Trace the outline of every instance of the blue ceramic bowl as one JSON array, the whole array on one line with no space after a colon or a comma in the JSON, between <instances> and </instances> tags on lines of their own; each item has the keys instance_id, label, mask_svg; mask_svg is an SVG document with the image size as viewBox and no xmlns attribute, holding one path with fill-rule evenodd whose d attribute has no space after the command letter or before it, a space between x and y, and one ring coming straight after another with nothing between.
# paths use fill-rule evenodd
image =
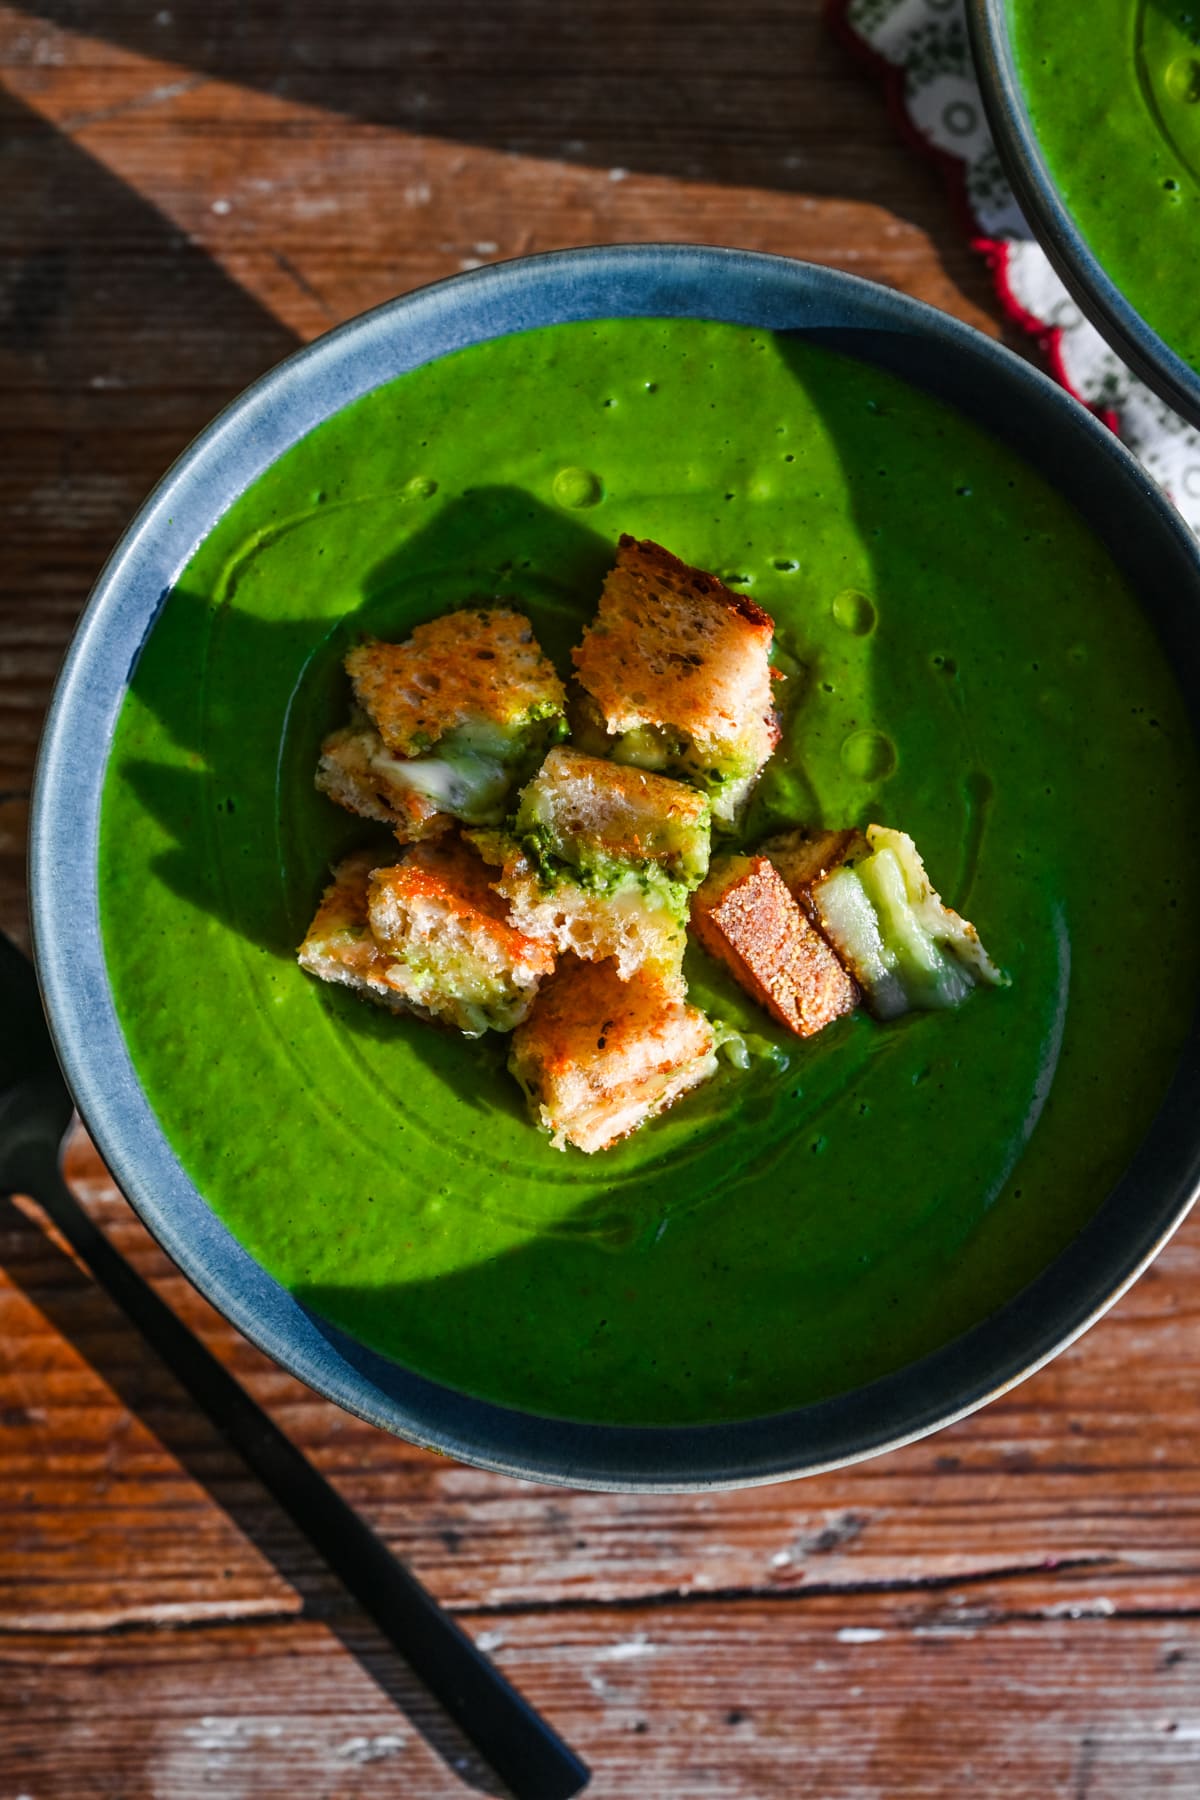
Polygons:
<instances>
[{"instance_id":1,"label":"blue ceramic bowl","mask_svg":"<svg viewBox=\"0 0 1200 1800\"><path fill-rule=\"evenodd\" d=\"M1192 424L1200 427L1200 376L1141 317L1093 254L1066 204L1043 157L1022 93L1008 22L1009 0L969 0L967 12L973 54L986 112L999 155L1019 203L1051 263L1086 316L1117 353L1148 386Z\"/></svg>"},{"instance_id":2,"label":"blue ceramic bowl","mask_svg":"<svg viewBox=\"0 0 1200 1800\"><path fill-rule=\"evenodd\" d=\"M792 261L713 248L637 246L563 252L488 268L404 297L340 328L271 371L228 409L182 457L139 513L104 571L72 645L50 711L40 757L33 813L32 905L39 971L61 1061L83 1117L134 1208L188 1277L252 1341L312 1387L364 1419L465 1461L523 1477L594 1488L715 1488L771 1481L840 1464L904 1443L962 1416L1039 1366L1106 1309L1160 1248L1192 1203L1200 1178L1200 1044L1193 1038L1160 1114L1128 1173L1068 1251L1009 1305L953 1344L889 1377L830 1401L744 1422L700 1427L609 1427L548 1419L468 1398L380 1357L311 1315L241 1248L185 1174L150 1109L127 1053L105 970L97 909L97 836L106 757L133 665L168 591L219 514L284 451L348 401L427 360L487 338L553 322L621 316L700 317L798 333L890 371L950 403L1014 449L1071 500L1118 561L1164 640L1186 695L1200 698L1200 658L1194 624L1200 593L1200 555L1179 518L1116 440L1048 379L996 344L937 311L852 277Z\"/></svg>"}]
</instances>

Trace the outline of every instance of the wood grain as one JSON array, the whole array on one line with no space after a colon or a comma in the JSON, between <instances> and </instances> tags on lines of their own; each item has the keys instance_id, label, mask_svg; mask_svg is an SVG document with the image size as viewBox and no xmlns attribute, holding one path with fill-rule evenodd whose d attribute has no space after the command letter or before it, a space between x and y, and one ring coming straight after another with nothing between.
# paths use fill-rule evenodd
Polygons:
<instances>
[{"instance_id":1,"label":"wood grain","mask_svg":"<svg viewBox=\"0 0 1200 1800\"><path fill-rule=\"evenodd\" d=\"M998 331L986 280L954 224L937 175L898 146L877 93L822 32L815 0L614 0L609 6L445 0L436 8L362 0L167 5L46 0L35 11L1 8L0 507L0 925L23 933L24 837L36 739L60 657L95 574L139 499L209 416L267 365L344 317L417 284L502 256L586 241L693 239L790 252L867 273ZM499 1479L421 1453L343 1415L273 1367L213 1314L148 1239L81 1135L69 1161L76 1189L104 1227L595 1766L597 1796L869 1799L907 1795L1129 1800L1200 1792L1200 1233L1190 1225L1104 1324L1037 1377L957 1428L889 1457L805 1483L706 1497L577 1495ZM0 1794L34 1800L444 1796L486 1788L486 1774L27 1203L0 1204Z\"/></svg>"},{"instance_id":2,"label":"wood grain","mask_svg":"<svg viewBox=\"0 0 1200 1800\"><path fill-rule=\"evenodd\" d=\"M487 1636L500 1665L594 1762L596 1800L626 1795L711 1800L713 1795L874 1797L901 1794L956 1800L973 1786L990 1800L1128 1800L1131 1794L1194 1796L1200 1630L1194 1620L1137 1620L1118 1627L1105 1620L1008 1621L983 1637L975 1626L913 1625L892 1601L840 1600L783 1609L752 1601L561 1618L544 1612L506 1621ZM367 1800L399 1794L419 1800L470 1789L421 1735L434 1723L414 1696L410 1723L326 1626L300 1620L244 1630L214 1627L171 1633L133 1631L109 1643L101 1659L92 1640L68 1633L48 1643L0 1637L4 1687L20 1711L24 1767L0 1766L0 1780L23 1782L33 1794L65 1792L139 1800L284 1800L299 1793Z\"/></svg>"}]
</instances>

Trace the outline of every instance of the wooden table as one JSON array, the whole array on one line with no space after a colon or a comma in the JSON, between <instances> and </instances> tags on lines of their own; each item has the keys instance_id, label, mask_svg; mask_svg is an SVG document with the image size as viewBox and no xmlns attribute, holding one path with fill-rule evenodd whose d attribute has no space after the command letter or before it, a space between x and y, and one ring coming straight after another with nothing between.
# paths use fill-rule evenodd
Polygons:
<instances>
[{"instance_id":1,"label":"wooden table","mask_svg":"<svg viewBox=\"0 0 1200 1800\"><path fill-rule=\"evenodd\" d=\"M104 555L139 498L200 425L262 368L333 323L405 289L488 260L558 245L621 239L696 239L794 253L887 281L997 332L985 276L960 239L936 175L897 146L875 89L824 36L814 0L521 0L162 3L42 1L33 12L1 8L3 267L0 301L3 537L0 543L0 923L23 935L23 844L35 740L63 645ZM1200 1353L1195 1311L1200 1222L1193 1222L1104 1325L1002 1403L914 1448L819 1480L705 1499L578 1496L456 1468L354 1422L280 1373L210 1312L149 1241L81 1137L69 1164L81 1195L112 1236L595 1767L594 1794L668 1800L773 1796L1111 1800L1200 1793ZM453 1796L489 1779L270 1503L23 1202L0 1205L0 1800L241 1800Z\"/></svg>"}]
</instances>

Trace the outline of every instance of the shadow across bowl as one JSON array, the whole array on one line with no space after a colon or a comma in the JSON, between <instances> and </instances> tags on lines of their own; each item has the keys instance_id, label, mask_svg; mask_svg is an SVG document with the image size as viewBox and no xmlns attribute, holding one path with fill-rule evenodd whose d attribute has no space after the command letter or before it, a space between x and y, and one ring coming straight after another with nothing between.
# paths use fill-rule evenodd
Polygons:
<instances>
[{"instance_id":1,"label":"shadow across bowl","mask_svg":"<svg viewBox=\"0 0 1200 1800\"><path fill-rule=\"evenodd\" d=\"M1097 1318L1151 1260L1187 1212L1200 1185L1200 1034L1194 1026L1167 1097L1126 1174L1071 1246L1019 1296L958 1340L890 1376L826 1402L727 1425L619 1428L545 1418L467 1397L369 1351L307 1310L246 1254L182 1169L147 1102L126 1049L107 977L98 918L97 843L106 758L132 669L166 595L218 515L297 439L354 398L415 366L476 341L555 322L628 316L700 317L795 333L888 370L949 403L1011 447L1073 503L1122 568L1166 647L1195 724L1200 700L1200 551L1179 517L1117 440L1050 380L989 339L935 310L848 275L775 257L704 247L650 245L564 251L487 268L403 297L339 328L268 373L225 411L181 458L138 514L104 570L72 644L48 716L37 773L32 824L32 910L39 971L60 1061L94 1139L137 1212L186 1275L252 1342L322 1394L370 1422L461 1460L524 1478L609 1490L722 1488L771 1481L837 1466L905 1443L967 1414L1040 1366Z\"/></svg>"}]
</instances>

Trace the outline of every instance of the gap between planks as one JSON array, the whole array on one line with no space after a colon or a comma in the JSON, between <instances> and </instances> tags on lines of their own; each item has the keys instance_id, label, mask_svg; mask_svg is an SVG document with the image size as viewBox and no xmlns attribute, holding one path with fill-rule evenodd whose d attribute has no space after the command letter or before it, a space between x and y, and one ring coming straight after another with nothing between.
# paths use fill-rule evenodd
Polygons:
<instances>
[{"instance_id":1,"label":"gap between planks","mask_svg":"<svg viewBox=\"0 0 1200 1800\"><path fill-rule=\"evenodd\" d=\"M1060 1559L1051 1569L1041 1562L950 1575L849 1582L831 1582L791 1587L746 1585L707 1589L669 1590L612 1597L566 1596L551 1600L524 1600L446 1605L446 1610L462 1622L527 1617L682 1611L705 1607L771 1606L945 1592L1041 1577L1055 1587L1072 1574L1108 1571L1119 1576L1120 1558L1102 1555ZM46 1638L69 1636L114 1637L149 1629L171 1632L201 1631L214 1628L266 1628L297 1623L330 1624L354 1616L357 1610L348 1599L344 1606L321 1607L303 1603L293 1609L230 1611L155 1619L144 1615L103 1622L27 1622L0 1618L0 1635ZM974 1629L1019 1623L1049 1623L1105 1617L1116 1622L1200 1618L1200 1604L1157 1607L1143 1605L1123 1607L1081 1595L1075 1603L1062 1599L1042 1606L1014 1608L991 1606L938 1616L945 1629ZM899 1630L920 1630L927 1621L901 1621Z\"/></svg>"}]
</instances>

